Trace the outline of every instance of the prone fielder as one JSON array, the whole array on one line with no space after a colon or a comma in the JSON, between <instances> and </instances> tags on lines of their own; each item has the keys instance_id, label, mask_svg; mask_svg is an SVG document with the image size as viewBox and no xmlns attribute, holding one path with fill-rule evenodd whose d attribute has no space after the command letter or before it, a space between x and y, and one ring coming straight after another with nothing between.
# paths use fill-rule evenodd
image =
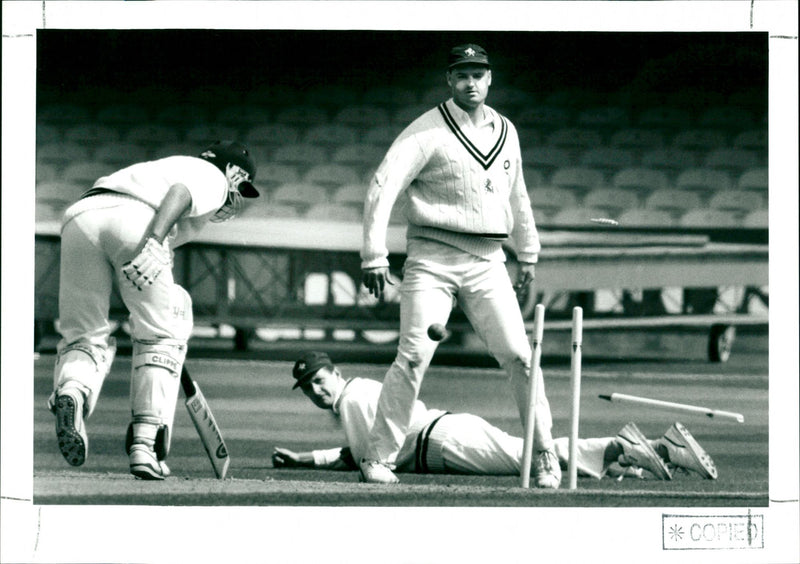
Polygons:
<instances>
[{"instance_id":1,"label":"prone fielder","mask_svg":"<svg viewBox=\"0 0 800 564\"><path fill-rule=\"evenodd\" d=\"M497 475L520 475L523 439L508 434L473 414L454 414L437 409L428 409L421 400L415 400L410 426L397 459L397 472ZM357 470L359 457L367 447L382 386L378 381L364 378L345 379L327 355L321 352L310 352L301 356L293 366L294 388L299 388L317 407L330 410L343 425L348 447L297 452L278 446L271 455L274 467L306 467L337 470ZM695 473L707 479L717 479L715 463L684 426L675 422L660 439L649 441L633 423L627 423L615 437L579 439L577 453L577 465L580 475L598 478L608 475L621 477L626 475L670 480L676 470ZM569 451L567 438L556 438L554 447L561 467L567 469Z\"/></svg>"},{"instance_id":2,"label":"prone fielder","mask_svg":"<svg viewBox=\"0 0 800 564\"><path fill-rule=\"evenodd\" d=\"M246 147L234 141L216 141L197 156L174 156L135 164L97 180L66 212L62 221L59 301L60 339L54 371L54 390L47 402L55 416L58 447L69 465L81 466L89 453L85 422L94 410L116 349L109 322L109 302L115 279L129 314L133 349L130 400L132 416L125 441L132 475L142 479L161 480L171 473L165 462L168 453L181 373L193 324L191 298L185 289L173 282L173 249L194 238L207 221L220 222L233 218L244 205L243 198L255 198L259 195L253 184L257 166Z\"/></svg>"}]
</instances>

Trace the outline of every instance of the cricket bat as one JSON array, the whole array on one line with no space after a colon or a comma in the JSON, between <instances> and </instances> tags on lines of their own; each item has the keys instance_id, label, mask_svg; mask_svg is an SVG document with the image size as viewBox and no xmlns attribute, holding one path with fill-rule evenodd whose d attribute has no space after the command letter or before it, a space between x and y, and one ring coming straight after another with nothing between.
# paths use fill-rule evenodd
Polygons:
<instances>
[{"instance_id":1,"label":"cricket bat","mask_svg":"<svg viewBox=\"0 0 800 564\"><path fill-rule=\"evenodd\" d=\"M181 385L186 396L185 404L216 475L220 479L224 479L228 470L230 459L227 448L212 412L197 382L192 380L184 365L181 374Z\"/></svg>"}]
</instances>

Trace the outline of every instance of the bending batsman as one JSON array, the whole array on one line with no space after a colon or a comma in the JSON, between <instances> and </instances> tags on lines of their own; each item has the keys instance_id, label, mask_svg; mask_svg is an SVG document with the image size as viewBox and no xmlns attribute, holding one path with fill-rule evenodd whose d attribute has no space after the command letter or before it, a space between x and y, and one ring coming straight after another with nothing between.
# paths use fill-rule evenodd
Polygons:
<instances>
[{"instance_id":1,"label":"bending batsman","mask_svg":"<svg viewBox=\"0 0 800 564\"><path fill-rule=\"evenodd\" d=\"M440 410L427 408L421 400L415 400L411 422L397 458L397 470L403 472L496 475L520 475L523 439L509 435L477 416L469 414L453 414ZM345 379L326 353L310 352L298 359L293 370L296 385L319 408L331 410L342 424L348 443L347 447L298 452L277 446L272 455L274 467L305 467L342 470L358 470L356 462L368 446L369 432L374 422L381 386L378 381L362 378ZM713 461L681 423L674 423L660 439L648 441L634 423L629 423L614 437L579 439L577 464L580 475L600 478L605 475L633 475L644 477L643 470L657 479L670 480L676 469L694 472L705 478L716 479L717 471ZM558 438L553 442L560 466L567 469L569 451L567 438Z\"/></svg>"},{"instance_id":2,"label":"bending batsman","mask_svg":"<svg viewBox=\"0 0 800 564\"><path fill-rule=\"evenodd\" d=\"M173 281L171 250L192 239L208 221L225 221L238 214L244 199L258 197L253 181L257 168L247 149L239 143L226 141L212 144L197 157L176 156L135 164L102 178L66 211L62 222L59 309L61 339L54 371L54 390L47 403L56 417L56 432L59 449L69 464L80 467L87 458L88 440L84 421L92 414L116 350L109 323L109 302L115 278L123 301L129 312L133 347L130 397L132 416L126 439L131 474L143 479L163 479L170 473L166 463L182 368L193 323L191 299L187 292Z\"/></svg>"},{"instance_id":3,"label":"bending batsman","mask_svg":"<svg viewBox=\"0 0 800 564\"><path fill-rule=\"evenodd\" d=\"M374 426L360 466L364 482L396 483L392 470L411 423L414 403L437 344L426 336L427 327L435 323L445 325L456 299L477 333L509 377L524 428L527 411L527 392L531 352L517 298L506 268L503 243L512 238L521 267L517 286L523 288L533 281L540 243L522 173L521 150L514 124L484 103L493 78L485 49L469 43L450 50L446 78L452 97L414 120L395 140L371 181L365 203L363 244L361 254L364 286L379 298L390 279L386 235L390 214L396 201L402 201L408 221L407 250L400 300L400 336L397 355L385 378ZM551 434L552 420L543 382L539 382L534 441L534 482L538 488L559 488L561 476Z\"/></svg>"}]
</instances>

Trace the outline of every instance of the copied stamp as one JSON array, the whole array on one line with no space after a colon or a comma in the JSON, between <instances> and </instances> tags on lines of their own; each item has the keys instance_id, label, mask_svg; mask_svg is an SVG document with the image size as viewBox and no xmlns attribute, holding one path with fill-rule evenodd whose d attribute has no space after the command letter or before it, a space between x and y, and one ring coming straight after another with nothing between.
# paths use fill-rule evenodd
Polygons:
<instances>
[{"instance_id":1,"label":"copied stamp","mask_svg":"<svg viewBox=\"0 0 800 564\"><path fill-rule=\"evenodd\" d=\"M764 514L753 514L749 513L740 515L684 515L662 514L662 549L667 550L709 550L732 549L764 549Z\"/></svg>"}]
</instances>

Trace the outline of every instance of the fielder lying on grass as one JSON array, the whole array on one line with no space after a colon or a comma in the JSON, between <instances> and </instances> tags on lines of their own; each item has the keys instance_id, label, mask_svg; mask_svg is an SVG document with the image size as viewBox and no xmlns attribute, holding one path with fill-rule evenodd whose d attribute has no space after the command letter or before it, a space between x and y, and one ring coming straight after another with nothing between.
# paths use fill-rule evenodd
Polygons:
<instances>
[{"instance_id":1,"label":"fielder lying on grass","mask_svg":"<svg viewBox=\"0 0 800 564\"><path fill-rule=\"evenodd\" d=\"M524 439L509 435L476 415L451 413L426 407L422 401L416 400L409 429L397 460L396 470L400 472L498 475L519 475ZM348 443L348 447L296 452L280 447L274 449L272 459L274 467L301 467L338 470L358 470L358 462L366 447L382 384L371 379L359 378L345 379L325 352L308 352L298 359L293 368L294 384L319 408L331 410L342 423ZM614 437L579 439L577 465L580 475L593 477L633 475L645 478L644 469L648 476L669 481L676 470L691 471L709 479L717 479L717 470L712 459L680 423L673 424L661 438L651 441L645 438L634 423L629 423ZM569 451L568 438L557 438L554 443L561 468L567 469Z\"/></svg>"}]
</instances>

